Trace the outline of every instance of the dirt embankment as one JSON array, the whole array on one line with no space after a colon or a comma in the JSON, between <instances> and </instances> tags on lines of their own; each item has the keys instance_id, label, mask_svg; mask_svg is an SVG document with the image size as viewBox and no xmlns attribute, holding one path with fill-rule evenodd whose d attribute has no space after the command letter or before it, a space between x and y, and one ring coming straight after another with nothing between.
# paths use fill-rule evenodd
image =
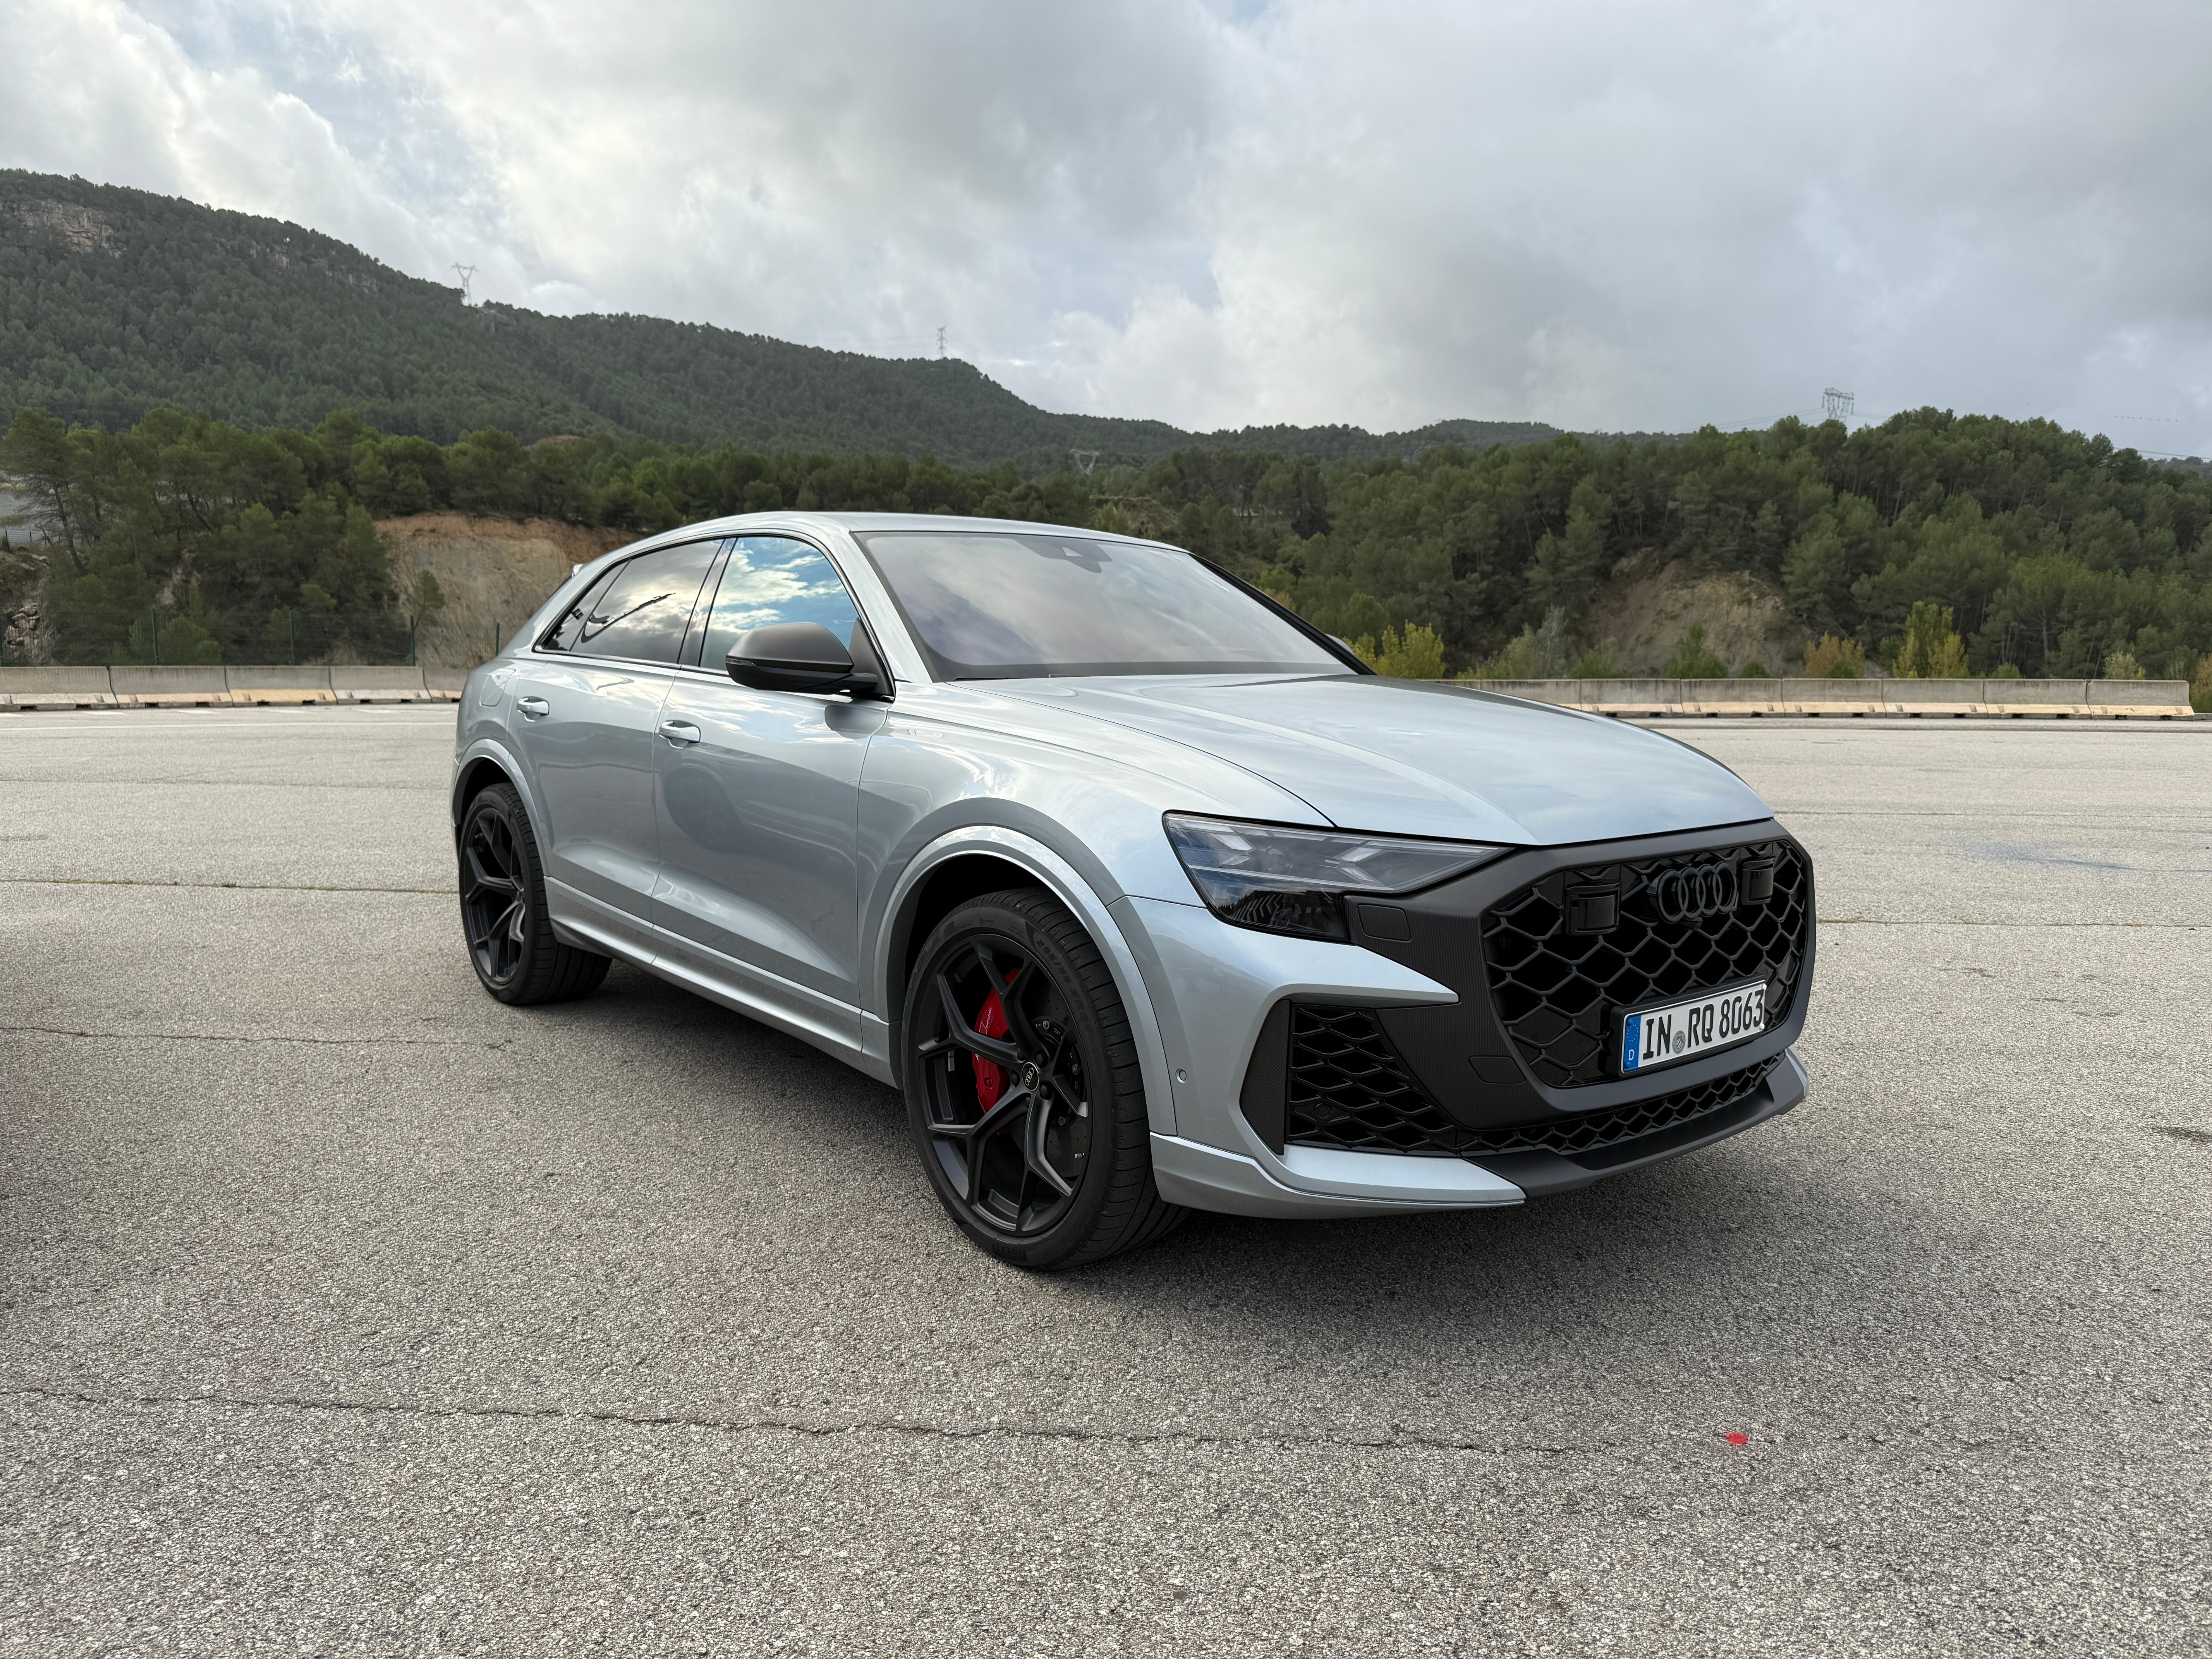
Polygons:
<instances>
[{"instance_id":1,"label":"dirt embankment","mask_svg":"<svg viewBox=\"0 0 2212 1659\"><path fill-rule=\"evenodd\" d=\"M491 655L495 638L507 640L569 574L572 568L634 538L629 532L579 527L546 520L515 520L434 513L378 520L377 528L387 539L395 586L404 593L422 570L434 574L446 599L445 610L436 623L422 625L417 638L418 658L426 666L471 667Z\"/></svg>"},{"instance_id":2,"label":"dirt embankment","mask_svg":"<svg viewBox=\"0 0 2212 1659\"><path fill-rule=\"evenodd\" d=\"M1755 577L1743 573L1693 574L1679 561L1664 562L1654 549L1622 558L1596 595L1582 632L1589 641L1611 641L1626 673L1651 674L1662 669L1685 631L1694 623L1705 624L1706 647L1733 672L1754 660L1775 675L1798 672L1809 636L1807 629L1790 617L1781 594Z\"/></svg>"}]
</instances>

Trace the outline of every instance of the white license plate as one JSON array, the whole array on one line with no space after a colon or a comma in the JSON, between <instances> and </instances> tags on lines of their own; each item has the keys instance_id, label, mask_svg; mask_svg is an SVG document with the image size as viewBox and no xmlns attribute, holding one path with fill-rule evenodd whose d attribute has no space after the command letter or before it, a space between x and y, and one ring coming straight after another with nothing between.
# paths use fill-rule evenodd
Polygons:
<instances>
[{"instance_id":1,"label":"white license plate","mask_svg":"<svg viewBox=\"0 0 2212 1659\"><path fill-rule=\"evenodd\" d=\"M1767 987L1763 981L1735 986L1680 1001L1636 1010L1622 1014L1617 1034L1621 1074L1628 1075L1678 1062L1747 1040L1765 1030Z\"/></svg>"}]
</instances>

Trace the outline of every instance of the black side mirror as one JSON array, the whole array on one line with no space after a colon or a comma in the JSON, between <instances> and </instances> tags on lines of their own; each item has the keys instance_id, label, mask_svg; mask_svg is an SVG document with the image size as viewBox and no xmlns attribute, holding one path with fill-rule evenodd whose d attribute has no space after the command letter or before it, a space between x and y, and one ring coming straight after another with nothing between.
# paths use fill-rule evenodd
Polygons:
<instances>
[{"instance_id":1,"label":"black side mirror","mask_svg":"<svg viewBox=\"0 0 2212 1659\"><path fill-rule=\"evenodd\" d=\"M726 658L726 667L732 679L750 688L816 693L850 692L864 696L877 695L882 687L879 675L856 668L851 653L828 629L816 623L791 623L756 629L742 635Z\"/></svg>"}]
</instances>

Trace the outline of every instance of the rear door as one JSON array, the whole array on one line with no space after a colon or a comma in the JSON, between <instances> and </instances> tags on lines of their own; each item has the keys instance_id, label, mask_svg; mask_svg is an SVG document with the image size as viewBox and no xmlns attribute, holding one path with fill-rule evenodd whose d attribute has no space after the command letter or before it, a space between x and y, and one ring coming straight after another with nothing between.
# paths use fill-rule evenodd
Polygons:
<instances>
[{"instance_id":1,"label":"rear door","mask_svg":"<svg viewBox=\"0 0 2212 1659\"><path fill-rule=\"evenodd\" d=\"M720 556L720 539L655 550L613 568L543 636L509 682L511 719L539 808L538 830L547 876L574 897L555 896L562 918L603 929L637 950L652 951L651 894L659 854L653 802L654 726L681 655L702 583Z\"/></svg>"},{"instance_id":2,"label":"rear door","mask_svg":"<svg viewBox=\"0 0 2212 1659\"><path fill-rule=\"evenodd\" d=\"M653 909L665 964L680 958L696 973L798 1025L845 1044L857 1041L859 968L855 863L858 787L867 738L882 723L882 705L834 696L751 690L728 679L722 663L738 638L750 629L781 623L819 623L848 642L860 627L858 611L838 570L820 550L793 537L755 536L734 538L694 635L696 666L680 671L656 723L660 872ZM865 632L854 654L866 660Z\"/></svg>"}]
</instances>

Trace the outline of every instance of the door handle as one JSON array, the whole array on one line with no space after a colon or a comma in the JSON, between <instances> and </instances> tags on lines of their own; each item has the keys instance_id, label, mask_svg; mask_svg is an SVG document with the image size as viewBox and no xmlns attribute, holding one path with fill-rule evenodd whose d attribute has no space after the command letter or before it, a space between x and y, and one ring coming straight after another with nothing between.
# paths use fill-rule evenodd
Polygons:
<instances>
[{"instance_id":1,"label":"door handle","mask_svg":"<svg viewBox=\"0 0 2212 1659\"><path fill-rule=\"evenodd\" d=\"M526 696L517 700L517 708L528 718L541 718L550 714L550 704L544 698L535 696Z\"/></svg>"},{"instance_id":2,"label":"door handle","mask_svg":"<svg viewBox=\"0 0 2212 1659\"><path fill-rule=\"evenodd\" d=\"M701 740L702 733L699 727L688 722L671 720L662 722L659 728L659 734L672 744L678 746L686 746L697 744Z\"/></svg>"}]
</instances>

